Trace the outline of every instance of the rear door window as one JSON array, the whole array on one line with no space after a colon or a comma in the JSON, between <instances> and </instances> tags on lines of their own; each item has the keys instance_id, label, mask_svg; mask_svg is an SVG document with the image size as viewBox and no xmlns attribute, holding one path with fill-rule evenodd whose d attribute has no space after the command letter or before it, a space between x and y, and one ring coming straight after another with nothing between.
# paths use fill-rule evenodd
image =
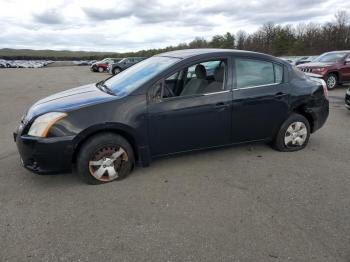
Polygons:
<instances>
[{"instance_id":1,"label":"rear door window","mask_svg":"<svg viewBox=\"0 0 350 262\"><path fill-rule=\"evenodd\" d=\"M275 84L281 83L283 80L283 66L270 62L260 60L240 58L235 59L235 63L237 82L237 88L257 87L260 86Z\"/></svg>"}]
</instances>

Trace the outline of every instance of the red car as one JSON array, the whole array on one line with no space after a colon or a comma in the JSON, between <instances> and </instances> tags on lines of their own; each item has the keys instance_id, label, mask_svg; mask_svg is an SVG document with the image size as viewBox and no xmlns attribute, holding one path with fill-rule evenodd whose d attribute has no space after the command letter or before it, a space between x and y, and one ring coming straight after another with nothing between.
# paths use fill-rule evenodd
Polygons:
<instances>
[{"instance_id":1,"label":"red car","mask_svg":"<svg viewBox=\"0 0 350 262\"><path fill-rule=\"evenodd\" d=\"M96 62L91 65L90 70L93 72L102 72L107 71L107 68L109 64L111 64L119 62L122 59L120 58L106 58L104 59Z\"/></svg>"},{"instance_id":2,"label":"red car","mask_svg":"<svg viewBox=\"0 0 350 262\"><path fill-rule=\"evenodd\" d=\"M317 77L324 79L326 83L329 90L334 89L338 84L349 83L350 81L350 50L348 51L340 51L328 52L321 55L311 62L307 63L297 66L300 70L306 73L312 74Z\"/></svg>"}]
</instances>

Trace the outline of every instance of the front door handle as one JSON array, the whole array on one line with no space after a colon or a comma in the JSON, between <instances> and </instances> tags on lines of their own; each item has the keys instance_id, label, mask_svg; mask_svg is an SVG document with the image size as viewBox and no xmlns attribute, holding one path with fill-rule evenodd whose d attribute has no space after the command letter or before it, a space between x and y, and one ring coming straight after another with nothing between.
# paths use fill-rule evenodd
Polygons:
<instances>
[{"instance_id":1,"label":"front door handle","mask_svg":"<svg viewBox=\"0 0 350 262\"><path fill-rule=\"evenodd\" d=\"M216 103L214 107L218 110L221 111L222 111L228 108L228 104L227 104L223 102L220 102Z\"/></svg>"}]
</instances>

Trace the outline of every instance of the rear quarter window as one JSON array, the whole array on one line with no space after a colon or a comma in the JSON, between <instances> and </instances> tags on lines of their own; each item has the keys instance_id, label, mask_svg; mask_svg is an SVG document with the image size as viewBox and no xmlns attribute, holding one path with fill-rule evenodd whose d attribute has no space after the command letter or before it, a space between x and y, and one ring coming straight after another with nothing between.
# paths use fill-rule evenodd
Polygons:
<instances>
[{"instance_id":1,"label":"rear quarter window","mask_svg":"<svg viewBox=\"0 0 350 262\"><path fill-rule=\"evenodd\" d=\"M275 83L282 83L283 81L284 70L282 65L276 64L274 64L275 78Z\"/></svg>"}]
</instances>

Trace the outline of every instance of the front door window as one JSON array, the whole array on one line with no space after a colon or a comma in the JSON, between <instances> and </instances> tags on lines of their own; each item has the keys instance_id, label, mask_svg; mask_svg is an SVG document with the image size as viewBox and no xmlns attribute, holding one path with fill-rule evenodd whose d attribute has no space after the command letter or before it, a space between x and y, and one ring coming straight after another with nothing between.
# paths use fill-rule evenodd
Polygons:
<instances>
[{"instance_id":1,"label":"front door window","mask_svg":"<svg viewBox=\"0 0 350 262\"><path fill-rule=\"evenodd\" d=\"M226 89L225 81L227 77L227 64L225 60L221 59L222 60L215 60L198 63L184 68L172 74L163 81L155 86L155 88L159 88L153 93L156 101L169 99L171 98L205 94L223 91Z\"/></svg>"}]
</instances>

